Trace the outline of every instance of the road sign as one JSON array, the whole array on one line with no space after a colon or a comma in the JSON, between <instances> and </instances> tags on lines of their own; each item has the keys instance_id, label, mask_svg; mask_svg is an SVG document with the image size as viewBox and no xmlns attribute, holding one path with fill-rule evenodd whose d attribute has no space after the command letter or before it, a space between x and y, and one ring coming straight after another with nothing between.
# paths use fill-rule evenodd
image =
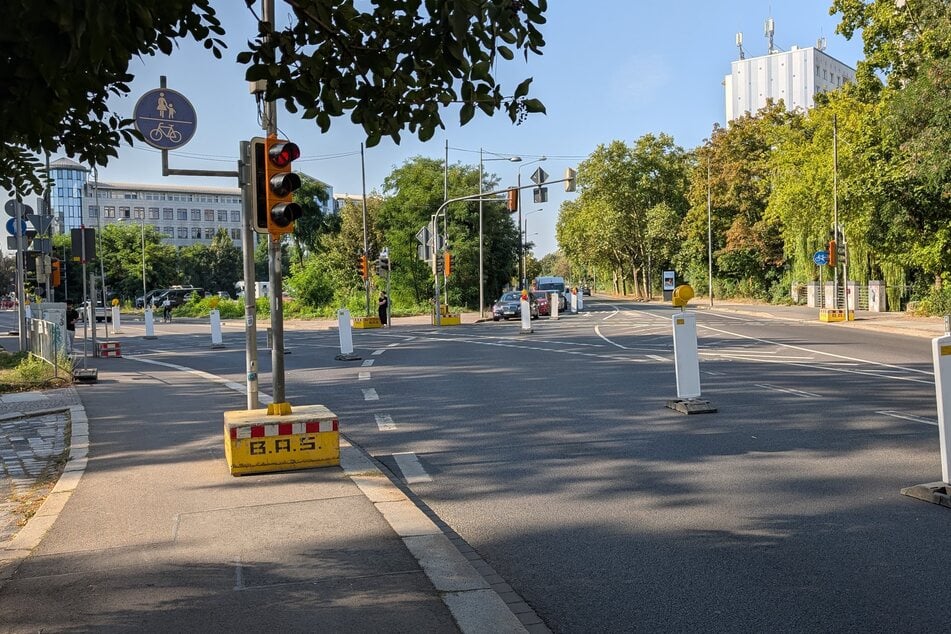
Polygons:
<instances>
[{"instance_id":1,"label":"road sign","mask_svg":"<svg viewBox=\"0 0 951 634\"><path fill-rule=\"evenodd\" d=\"M428 245L430 241L430 233L428 225L424 225L416 234L416 238L420 244L424 245Z\"/></svg>"},{"instance_id":2,"label":"road sign","mask_svg":"<svg viewBox=\"0 0 951 634\"><path fill-rule=\"evenodd\" d=\"M193 106L181 93L165 88L158 88L145 93L137 102L134 111L135 126L149 145L162 150L176 149L189 142L197 128L197 115Z\"/></svg>"},{"instance_id":3,"label":"road sign","mask_svg":"<svg viewBox=\"0 0 951 634\"><path fill-rule=\"evenodd\" d=\"M5 213L12 218L16 216L17 205L21 206L21 215L24 217L35 212L32 207L23 203L19 203L15 200L9 200L4 206Z\"/></svg>"},{"instance_id":4,"label":"road sign","mask_svg":"<svg viewBox=\"0 0 951 634\"><path fill-rule=\"evenodd\" d=\"M530 180L537 185L539 185L547 181L548 175L541 167L538 167L532 175Z\"/></svg>"},{"instance_id":5,"label":"road sign","mask_svg":"<svg viewBox=\"0 0 951 634\"><path fill-rule=\"evenodd\" d=\"M6 228L8 233L13 236L16 236L18 232L16 230L16 218L10 218L6 223ZM21 228L19 232L20 235L25 235L27 230L27 226L25 221L21 219Z\"/></svg>"},{"instance_id":6,"label":"road sign","mask_svg":"<svg viewBox=\"0 0 951 634\"><path fill-rule=\"evenodd\" d=\"M548 202L548 187L538 187L533 189L533 202L536 204L544 203Z\"/></svg>"},{"instance_id":7,"label":"road sign","mask_svg":"<svg viewBox=\"0 0 951 634\"><path fill-rule=\"evenodd\" d=\"M815 264L820 266L827 265L829 261L829 252L824 250L820 250L815 252L813 256L813 260Z\"/></svg>"},{"instance_id":8,"label":"road sign","mask_svg":"<svg viewBox=\"0 0 951 634\"><path fill-rule=\"evenodd\" d=\"M27 214L25 217L36 229L39 234L43 235L47 234L53 220L53 216L47 216L36 214Z\"/></svg>"}]
</instances>

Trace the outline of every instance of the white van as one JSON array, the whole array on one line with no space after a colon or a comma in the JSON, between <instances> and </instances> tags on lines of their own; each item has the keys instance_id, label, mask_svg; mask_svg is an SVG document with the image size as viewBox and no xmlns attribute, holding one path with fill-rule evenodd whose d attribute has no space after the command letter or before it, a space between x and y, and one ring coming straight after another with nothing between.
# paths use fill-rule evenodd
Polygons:
<instances>
[{"instance_id":1,"label":"white van","mask_svg":"<svg viewBox=\"0 0 951 634\"><path fill-rule=\"evenodd\" d=\"M559 311L565 311L568 304L568 299L564 277L552 276L540 276L534 279L533 287L536 291L548 294L555 292L559 292Z\"/></svg>"}]
</instances>

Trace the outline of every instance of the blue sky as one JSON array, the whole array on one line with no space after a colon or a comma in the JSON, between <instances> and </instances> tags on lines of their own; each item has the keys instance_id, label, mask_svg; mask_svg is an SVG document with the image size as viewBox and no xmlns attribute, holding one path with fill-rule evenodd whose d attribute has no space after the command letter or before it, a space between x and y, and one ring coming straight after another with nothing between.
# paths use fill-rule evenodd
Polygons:
<instances>
[{"instance_id":1,"label":"blue sky","mask_svg":"<svg viewBox=\"0 0 951 634\"><path fill-rule=\"evenodd\" d=\"M783 50L814 45L819 35L828 38L827 53L853 67L862 56L861 40L848 41L834 33L839 18L828 14L830 0L729 1L549 0L544 55L503 64L497 75L509 90L525 77L533 77L532 93L546 104L548 115L535 115L517 127L504 116L479 117L459 128L457 110L444 113L448 128L423 145L406 134L399 146L388 140L366 151L367 190L379 189L386 174L417 154L442 159L448 141L450 163L478 164L479 148L492 153L521 156L527 162L545 155L547 161L522 167L523 182L540 164L554 179L591 153L597 145L618 139L628 143L647 133L669 133L683 148L693 148L709 136L714 123L724 124L723 79L737 55L735 33L742 30L747 57L766 54L763 22L771 15L776 22L775 43ZM170 167L227 170L235 167L239 142L260 134L253 100L234 57L256 32L254 19L241 0L218 0L215 5L228 32L229 49L220 61L196 45L185 43L170 56L161 55L134 61L131 70L136 76L130 98L113 100L115 110L130 117L139 95L159 86L159 76L166 75L169 87L184 94L198 111L198 128L190 143L170 155ZM280 109L278 127L302 148L298 169L331 184L337 193L361 192L359 149L363 133L345 117L337 119L328 134ZM193 177L162 177L160 153L143 144L120 149L119 158L100 170L101 181L236 186L234 179L197 179ZM530 212L528 230L539 256L556 249L555 230L559 205L567 196L559 186L552 186L548 203L536 206L523 197L524 212ZM515 184L519 164L497 161L484 164L506 185ZM286 20L290 10L277 0L278 21Z\"/></svg>"}]
</instances>

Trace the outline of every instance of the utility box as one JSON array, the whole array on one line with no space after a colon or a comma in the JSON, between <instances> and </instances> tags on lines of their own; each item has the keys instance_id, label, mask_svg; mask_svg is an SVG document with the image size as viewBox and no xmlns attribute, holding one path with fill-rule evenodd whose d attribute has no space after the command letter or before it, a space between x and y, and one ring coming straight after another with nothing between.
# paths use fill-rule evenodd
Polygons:
<instances>
[{"instance_id":1,"label":"utility box","mask_svg":"<svg viewBox=\"0 0 951 634\"><path fill-rule=\"evenodd\" d=\"M887 300L885 283L882 281L869 281L868 286L868 309L872 312L887 312Z\"/></svg>"}]
</instances>

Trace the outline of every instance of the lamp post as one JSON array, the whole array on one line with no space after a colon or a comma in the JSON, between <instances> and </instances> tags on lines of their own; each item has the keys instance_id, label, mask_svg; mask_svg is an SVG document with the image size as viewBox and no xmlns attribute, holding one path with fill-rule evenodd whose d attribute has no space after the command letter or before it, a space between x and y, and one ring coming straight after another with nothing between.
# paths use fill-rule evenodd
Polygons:
<instances>
[{"instance_id":1,"label":"lamp post","mask_svg":"<svg viewBox=\"0 0 951 634\"><path fill-rule=\"evenodd\" d=\"M146 284L146 261L145 238L145 212L143 209L141 219L141 248L142 270L143 300L143 311L146 307L146 297L147 293ZM124 218L120 218L119 221L127 220Z\"/></svg>"},{"instance_id":2,"label":"lamp post","mask_svg":"<svg viewBox=\"0 0 951 634\"><path fill-rule=\"evenodd\" d=\"M544 211L540 208L525 214L524 223L524 230L522 233L522 238L521 242L523 254L521 262L522 269L524 274L527 278L527 240L529 235L528 230L528 216ZM538 235L537 232L531 235Z\"/></svg>"},{"instance_id":3,"label":"lamp post","mask_svg":"<svg viewBox=\"0 0 951 634\"><path fill-rule=\"evenodd\" d=\"M707 209L708 231L708 291L710 308L713 308L712 266L712 200L711 177L712 142L709 147L709 153L707 157Z\"/></svg>"},{"instance_id":4,"label":"lamp post","mask_svg":"<svg viewBox=\"0 0 951 634\"><path fill-rule=\"evenodd\" d=\"M524 163L517 168L517 178L518 214L518 228L521 229L522 221L521 186L521 169L531 164L545 161L548 157L542 156L537 159ZM520 239L519 244L518 262L519 266L519 290L524 290L524 270L522 269L523 251L522 241Z\"/></svg>"},{"instance_id":5,"label":"lamp post","mask_svg":"<svg viewBox=\"0 0 951 634\"><path fill-rule=\"evenodd\" d=\"M482 197L483 191L483 162L488 161L504 160L511 162L522 162L521 156L499 156L495 158L484 158L484 150L480 147L479 178L479 261L479 292L480 318L484 317L484 257L483 234L483 201ZM489 154L495 154L490 151Z\"/></svg>"}]
</instances>

